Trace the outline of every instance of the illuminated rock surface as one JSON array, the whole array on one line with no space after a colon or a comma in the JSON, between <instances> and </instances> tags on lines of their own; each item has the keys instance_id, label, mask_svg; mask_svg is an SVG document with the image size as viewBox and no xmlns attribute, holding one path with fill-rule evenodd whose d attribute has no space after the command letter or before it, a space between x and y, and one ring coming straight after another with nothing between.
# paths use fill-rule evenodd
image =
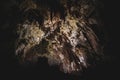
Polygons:
<instances>
[{"instance_id":1,"label":"illuminated rock surface","mask_svg":"<svg viewBox=\"0 0 120 80\"><path fill-rule=\"evenodd\" d=\"M96 5L95 1L91 0L64 0L58 1L60 0L54 0L56 1L50 3L46 0L41 0L37 2L33 2L32 0L24 0L26 1L21 3L19 9L23 12L22 16L22 20L17 26L17 34L19 35L17 40L16 41L16 54L21 62L25 62L28 61L32 62L36 62L39 57L44 57L48 58L48 64L53 65L58 65L61 71L65 72L66 73L71 73L80 71L84 68L87 68L89 65L94 64L94 60L100 59L99 58L99 56L102 55L102 51L101 46L99 42L99 39L96 34L92 29L93 25L98 25L100 24L97 18L98 14L97 13Z\"/></svg>"}]
</instances>

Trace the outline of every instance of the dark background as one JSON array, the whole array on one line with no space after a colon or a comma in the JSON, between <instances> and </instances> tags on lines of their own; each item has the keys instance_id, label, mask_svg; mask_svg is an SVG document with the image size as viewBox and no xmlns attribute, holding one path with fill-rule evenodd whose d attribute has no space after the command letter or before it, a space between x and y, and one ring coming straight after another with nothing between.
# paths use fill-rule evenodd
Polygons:
<instances>
[{"instance_id":1,"label":"dark background","mask_svg":"<svg viewBox=\"0 0 120 80\"><path fill-rule=\"evenodd\" d=\"M117 79L118 80L120 72L119 71L119 32L120 32L118 28L119 28L119 7L120 3L115 0L101 0L102 4L103 2L104 7L101 13L101 18L103 19L104 25L104 29L106 37L107 36L106 40L107 39L105 43L106 43L105 50L104 49L105 58L104 62L101 63L96 66L97 67L91 68L89 69L84 72L83 71L83 75L79 76L63 74L62 72L59 72L57 68L52 68L47 65L47 60L45 59L44 58L39 60L39 63L35 64L34 66L24 67L20 65L17 61L15 56L14 55L14 43L15 37L13 29L14 29L14 20L15 20L17 15L12 15L12 16L10 15L15 13L11 9L12 7L10 6L14 5L14 0L1 0L0 3L0 69L1 75L0 73L0 78L3 77L3 79L7 79L5 78L12 79L37 79L37 78L41 80L80 80L106 80L110 79L115 80ZM9 26L11 27L8 27Z\"/></svg>"}]
</instances>

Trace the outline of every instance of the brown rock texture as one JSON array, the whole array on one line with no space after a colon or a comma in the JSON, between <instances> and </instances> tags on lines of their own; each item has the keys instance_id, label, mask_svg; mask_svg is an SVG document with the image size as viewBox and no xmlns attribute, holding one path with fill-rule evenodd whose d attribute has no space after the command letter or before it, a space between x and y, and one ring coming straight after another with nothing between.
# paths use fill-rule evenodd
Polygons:
<instances>
[{"instance_id":1,"label":"brown rock texture","mask_svg":"<svg viewBox=\"0 0 120 80\"><path fill-rule=\"evenodd\" d=\"M19 10L22 12L21 17L21 21L16 25L17 29L16 33L18 34L18 38L16 39L15 48L15 52L21 62L23 63L27 61L30 62L36 62L39 57L46 57L48 60L48 64L53 65L58 65L61 71L65 72L66 73L72 73L81 71L84 68L86 68L95 63L93 62L97 60L103 55L102 52L102 46L98 37L92 28L95 24L96 25L95 27L99 29L100 21L98 17L99 17L97 6L97 0L34 0L23 0L19 5Z\"/></svg>"}]
</instances>

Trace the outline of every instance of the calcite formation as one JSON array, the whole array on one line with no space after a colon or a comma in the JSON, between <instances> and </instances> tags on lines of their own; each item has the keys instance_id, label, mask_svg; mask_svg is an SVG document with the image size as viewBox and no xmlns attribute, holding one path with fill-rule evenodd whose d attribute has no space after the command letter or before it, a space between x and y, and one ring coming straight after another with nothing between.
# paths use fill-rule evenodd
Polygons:
<instances>
[{"instance_id":1,"label":"calcite formation","mask_svg":"<svg viewBox=\"0 0 120 80\"><path fill-rule=\"evenodd\" d=\"M96 17L97 12L94 17L94 12L95 14L96 9L95 5L93 0L54 0L50 4L50 0L38 0L38 2L33 0L26 0L21 3L20 4L19 8L22 12L23 14L22 21L18 23L17 27L17 31L18 37L16 40L16 54L21 62L25 62L27 61L32 62L36 62L39 57L46 57L48 60L48 64L53 65L58 65L61 71L68 73L78 72L82 70L83 68L87 68L91 63L92 65L92 61L97 60L94 58L98 58L102 53L101 44L100 46L99 39L95 33L92 29L92 25L98 25L98 23Z\"/></svg>"}]
</instances>

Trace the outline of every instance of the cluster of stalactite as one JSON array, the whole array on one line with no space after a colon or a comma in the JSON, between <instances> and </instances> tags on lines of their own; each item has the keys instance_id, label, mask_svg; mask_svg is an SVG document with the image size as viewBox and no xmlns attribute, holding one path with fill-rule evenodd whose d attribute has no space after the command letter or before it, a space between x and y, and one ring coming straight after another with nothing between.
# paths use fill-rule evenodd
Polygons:
<instances>
[{"instance_id":1,"label":"cluster of stalactite","mask_svg":"<svg viewBox=\"0 0 120 80\"><path fill-rule=\"evenodd\" d=\"M90 64L94 63L94 60L97 60L102 53L102 50L99 39L96 34L92 29L93 25L99 25L99 23L97 17L98 16L97 11L96 4L97 0L23 0L23 1L19 3L20 18L20 22L16 25L17 27L16 32L18 36L16 40L15 47L15 52L19 59L21 63L28 62L36 62L39 57L46 57L48 60L48 64L53 65L58 65L61 71L68 73L78 72L82 70L83 68L87 68Z\"/></svg>"}]
</instances>

